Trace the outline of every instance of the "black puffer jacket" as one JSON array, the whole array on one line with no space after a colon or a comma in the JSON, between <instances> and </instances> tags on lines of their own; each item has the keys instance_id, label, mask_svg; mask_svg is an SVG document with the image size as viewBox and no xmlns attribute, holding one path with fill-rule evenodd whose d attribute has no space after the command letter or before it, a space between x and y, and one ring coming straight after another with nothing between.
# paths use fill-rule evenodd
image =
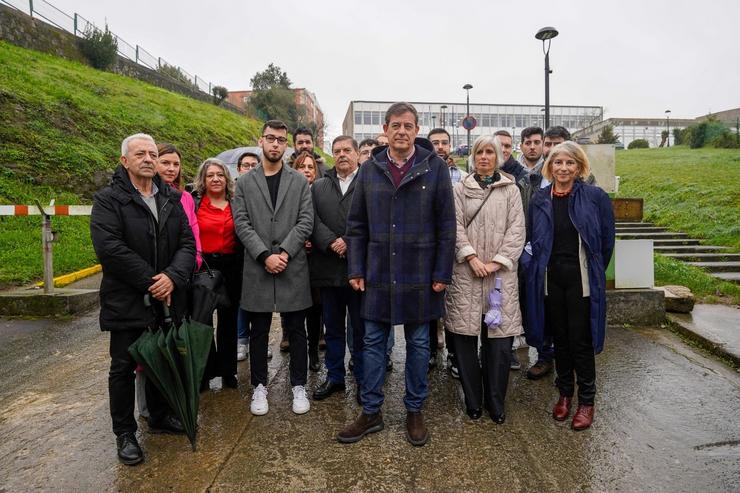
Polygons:
<instances>
[{"instance_id":1,"label":"black puffer jacket","mask_svg":"<svg viewBox=\"0 0 740 493\"><path fill-rule=\"evenodd\" d=\"M157 175L154 180L159 190L156 196L158 219L157 221L131 182L125 169L119 165L110 184L95 194L90 225L93 246L103 269L103 277L100 290L100 330L109 331L153 327L156 321L154 309L144 306L144 296L153 282L152 277L162 271L176 284L172 297L172 307L175 315L183 315L186 310L186 285L195 266L195 243L187 217L181 205L179 192L162 183Z\"/></svg>"},{"instance_id":2,"label":"black puffer jacket","mask_svg":"<svg viewBox=\"0 0 740 493\"><path fill-rule=\"evenodd\" d=\"M349 211L356 181L352 181L346 193L342 195L340 186L335 168L328 171L325 176L314 183L311 190L314 207L314 227L311 239L313 247L309 260L311 287L343 287L348 286L347 269L347 258L340 258L330 247L335 240L345 235L347 215Z\"/></svg>"}]
</instances>

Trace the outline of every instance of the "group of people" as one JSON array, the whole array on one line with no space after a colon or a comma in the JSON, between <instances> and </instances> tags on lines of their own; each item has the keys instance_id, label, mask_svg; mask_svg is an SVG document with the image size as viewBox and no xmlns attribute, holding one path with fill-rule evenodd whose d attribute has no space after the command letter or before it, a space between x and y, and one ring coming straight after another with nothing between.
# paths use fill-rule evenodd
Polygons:
<instances>
[{"instance_id":1,"label":"group of people","mask_svg":"<svg viewBox=\"0 0 740 493\"><path fill-rule=\"evenodd\" d=\"M333 169L314 152L311 132L303 128L293 134L295 152L285 164L289 128L275 119L263 124L258 154L246 153L237 160L238 177L231 177L226 163L210 157L198 168L192 195L183 189L179 150L141 133L123 140L120 163L110 184L95 195L90 232L102 269L100 328L111 332L110 406L119 459L128 465L144 459L135 436L134 401L134 362L126 349L144 331L161 323L162 304L144 304L145 295L170 306L176 317L188 317L187 284L196 269L219 269L230 301L217 307L216 335L202 388L217 376L225 387L238 387L237 360L248 359L253 392L249 411L258 416L269 412L267 362L271 356L268 339L273 313L280 313L285 350L289 350L293 413L304 414L312 407L306 387L308 369L319 370L318 348L324 327L326 379L312 392L314 402L346 390L345 352L349 345L356 400L363 409L357 418L338 432L337 441L349 444L383 428L383 388L394 327L403 329L406 344L405 375L406 438L412 445L423 446L430 436L422 412L428 393L428 370L435 364L437 351L447 345L449 371L461 381L468 417L479 420L485 409L496 424L505 423L505 399L510 369L519 367L516 351L522 337L538 350L538 360L526 375L535 379L549 374L555 361L559 398L553 408L553 419L567 420L577 385L578 406L571 425L576 431L590 427L594 416L595 356L602 350L606 320L604 274L614 246L614 219L608 195L594 185L587 156L562 127L524 129L521 162L512 157L512 135L503 130L477 139L470 152L469 174L457 167L450 155L450 134L440 127L419 139L418 113L411 103L395 103L386 111L382 143L372 138L358 144L351 136L341 135L332 141ZM151 431L179 433L183 428L156 390L147 383L144 388Z\"/></svg>"}]
</instances>

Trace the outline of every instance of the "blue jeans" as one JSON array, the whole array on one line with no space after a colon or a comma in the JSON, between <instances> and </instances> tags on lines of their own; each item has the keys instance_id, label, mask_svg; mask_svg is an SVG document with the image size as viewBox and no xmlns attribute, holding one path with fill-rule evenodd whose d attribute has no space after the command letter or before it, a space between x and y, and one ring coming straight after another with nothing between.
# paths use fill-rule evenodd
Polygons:
<instances>
[{"instance_id":1,"label":"blue jeans","mask_svg":"<svg viewBox=\"0 0 740 493\"><path fill-rule=\"evenodd\" d=\"M351 327L356 331L362 328L362 321L360 315L361 294L348 287L331 287L321 288L321 297L323 309L324 324L326 328L325 338L327 347L325 361L327 369L327 379L334 383L343 383L345 372L344 360L345 356L345 346L350 329L344 325L347 319L351 320ZM361 349L353 348L352 353L358 356L354 359L354 374L357 382L361 385L363 364ZM359 336L358 343L363 339Z\"/></svg>"},{"instance_id":2,"label":"blue jeans","mask_svg":"<svg viewBox=\"0 0 740 493\"><path fill-rule=\"evenodd\" d=\"M538 355L537 362L551 362L554 360L555 352L553 337L550 335L546 334L544 338L542 348L538 351Z\"/></svg>"},{"instance_id":3,"label":"blue jeans","mask_svg":"<svg viewBox=\"0 0 740 493\"><path fill-rule=\"evenodd\" d=\"M373 414L379 412L384 400L383 388L385 377L387 339L392 328L390 324L368 320L364 320L365 331L363 353L365 370L362 391L363 411L367 414ZM428 393L428 383L427 374L430 355L429 342L429 322L418 324L404 324L404 330L406 345L405 379L406 391L404 398L404 403L407 410L413 412L420 412Z\"/></svg>"},{"instance_id":4,"label":"blue jeans","mask_svg":"<svg viewBox=\"0 0 740 493\"><path fill-rule=\"evenodd\" d=\"M241 308L239 308L237 320L238 343L245 345L249 343L250 325L250 319L249 315L246 311Z\"/></svg>"}]
</instances>

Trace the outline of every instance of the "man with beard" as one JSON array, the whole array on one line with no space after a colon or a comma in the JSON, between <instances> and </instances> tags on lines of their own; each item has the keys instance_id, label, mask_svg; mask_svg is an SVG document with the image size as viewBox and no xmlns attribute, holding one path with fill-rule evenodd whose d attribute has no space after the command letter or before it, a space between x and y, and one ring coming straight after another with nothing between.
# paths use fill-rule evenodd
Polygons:
<instances>
[{"instance_id":1,"label":"man with beard","mask_svg":"<svg viewBox=\"0 0 740 493\"><path fill-rule=\"evenodd\" d=\"M297 157L303 152L308 152L313 156L317 169L317 177L323 176L328 169L324 158L314 151L314 140L312 131L308 128L304 127L299 127L293 132L294 148L294 152L290 155L289 163L291 166Z\"/></svg>"},{"instance_id":2,"label":"man with beard","mask_svg":"<svg viewBox=\"0 0 740 493\"><path fill-rule=\"evenodd\" d=\"M521 131L521 150L522 154L519 161L523 166L529 170L533 169L542 162L542 148L543 130L539 127L528 127Z\"/></svg>"},{"instance_id":3,"label":"man with beard","mask_svg":"<svg viewBox=\"0 0 740 493\"><path fill-rule=\"evenodd\" d=\"M283 164L282 159L287 146L287 126L279 120L270 120L264 124L259 144L262 149L262 163L237 181L234 203L234 221L237 234L245 249L241 305L252 321L252 330L249 350L251 381L254 388L250 409L253 415L263 415L268 412L267 389L267 354L268 338L273 312L281 312L290 341L290 379L293 395L293 412L299 414L308 413L310 406L305 389L307 377L307 336L304 324L304 310L312 304L309 281L308 262L304 246L313 229L313 209L308 182L302 174Z\"/></svg>"},{"instance_id":4,"label":"man with beard","mask_svg":"<svg viewBox=\"0 0 740 493\"><path fill-rule=\"evenodd\" d=\"M327 370L326 380L313 393L314 400L322 400L334 393L345 391L345 371L344 362L347 331L353 330L352 338L354 363L353 370L357 384L356 398L359 403L362 378L362 344L364 332L360 314L361 293L352 289L348 283L346 254L347 246L344 238L346 230L347 216L353 196L359 156L357 143L351 136L342 135L334 139L331 147L336 167L314 183L311 190L315 213L312 241L313 247L311 262L312 286L320 288L320 295L323 307L323 317L326 328L326 352L325 363ZM349 313L350 327L346 327L347 313Z\"/></svg>"}]
</instances>

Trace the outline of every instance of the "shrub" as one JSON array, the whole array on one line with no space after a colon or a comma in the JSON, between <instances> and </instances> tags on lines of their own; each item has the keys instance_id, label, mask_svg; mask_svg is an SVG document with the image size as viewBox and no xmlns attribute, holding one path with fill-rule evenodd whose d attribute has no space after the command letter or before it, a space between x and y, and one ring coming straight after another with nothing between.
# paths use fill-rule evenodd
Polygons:
<instances>
[{"instance_id":1,"label":"shrub","mask_svg":"<svg viewBox=\"0 0 740 493\"><path fill-rule=\"evenodd\" d=\"M85 32L83 37L79 41L80 50L92 66L100 70L104 70L110 67L116 61L118 44L117 39L108 29L107 24L104 32L96 28L90 28Z\"/></svg>"},{"instance_id":2,"label":"shrub","mask_svg":"<svg viewBox=\"0 0 740 493\"><path fill-rule=\"evenodd\" d=\"M221 86L214 86L212 89L213 101L215 105L219 105L227 98L228 94L228 88Z\"/></svg>"},{"instance_id":3,"label":"shrub","mask_svg":"<svg viewBox=\"0 0 740 493\"><path fill-rule=\"evenodd\" d=\"M732 133L729 129L725 128L724 132L712 138L712 140L708 142L712 147L719 148L739 148L738 143L736 135Z\"/></svg>"},{"instance_id":4,"label":"shrub","mask_svg":"<svg viewBox=\"0 0 740 493\"><path fill-rule=\"evenodd\" d=\"M598 137L597 142L599 144L616 144L619 140L619 135L614 133L614 129L611 124L604 126Z\"/></svg>"},{"instance_id":5,"label":"shrub","mask_svg":"<svg viewBox=\"0 0 740 493\"><path fill-rule=\"evenodd\" d=\"M197 87L183 72L179 67L164 62L163 61L156 71L183 84L191 88L197 89Z\"/></svg>"},{"instance_id":6,"label":"shrub","mask_svg":"<svg viewBox=\"0 0 740 493\"><path fill-rule=\"evenodd\" d=\"M649 148L649 144L647 140L645 139L636 139L632 141L631 141L629 145L628 144L628 149L634 149Z\"/></svg>"}]
</instances>

